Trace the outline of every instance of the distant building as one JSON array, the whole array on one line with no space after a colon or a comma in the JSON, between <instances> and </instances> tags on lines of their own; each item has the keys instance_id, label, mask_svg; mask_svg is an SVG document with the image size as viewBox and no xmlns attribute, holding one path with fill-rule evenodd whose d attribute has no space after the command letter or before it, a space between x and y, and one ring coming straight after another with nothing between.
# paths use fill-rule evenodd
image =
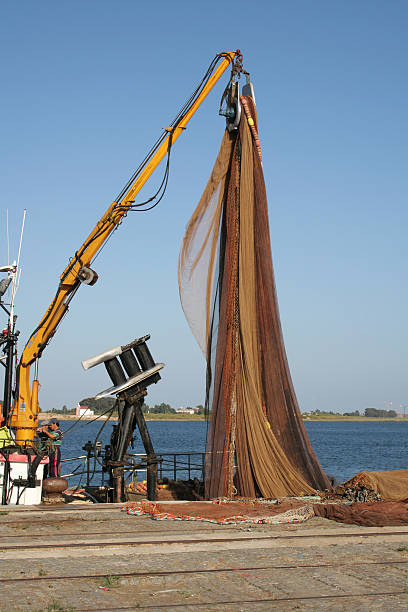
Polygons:
<instances>
[{"instance_id":1,"label":"distant building","mask_svg":"<svg viewBox=\"0 0 408 612\"><path fill-rule=\"evenodd\" d=\"M176 408L176 413L183 414L191 414L189 415L195 414L195 410L191 408L185 408L181 407L177 409Z\"/></svg>"},{"instance_id":2,"label":"distant building","mask_svg":"<svg viewBox=\"0 0 408 612\"><path fill-rule=\"evenodd\" d=\"M90 417L94 416L94 411L88 408L88 406L82 406L78 404L77 403L76 410L76 416L79 417Z\"/></svg>"}]
</instances>

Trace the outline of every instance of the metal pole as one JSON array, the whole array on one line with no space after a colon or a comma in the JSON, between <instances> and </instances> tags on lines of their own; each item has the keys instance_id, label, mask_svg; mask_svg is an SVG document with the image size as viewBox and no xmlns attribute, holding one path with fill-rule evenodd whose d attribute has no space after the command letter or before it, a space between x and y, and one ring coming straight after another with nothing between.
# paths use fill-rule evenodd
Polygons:
<instances>
[{"instance_id":1,"label":"metal pole","mask_svg":"<svg viewBox=\"0 0 408 612\"><path fill-rule=\"evenodd\" d=\"M156 501L157 473L157 459L143 413L141 406L143 402L139 401L135 407L135 413L136 421L147 456L147 496L150 501Z\"/></svg>"},{"instance_id":2,"label":"metal pole","mask_svg":"<svg viewBox=\"0 0 408 612\"><path fill-rule=\"evenodd\" d=\"M133 433L133 421L135 406L127 402L126 402L124 407L119 440L117 454L115 458L116 461L122 461L130 441L131 434Z\"/></svg>"},{"instance_id":3,"label":"metal pole","mask_svg":"<svg viewBox=\"0 0 408 612\"><path fill-rule=\"evenodd\" d=\"M115 489L114 487L115 502L119 502L123 501L122 497L123 479L123 468L114 468L113 473L114 485Z\"/></svg>"},{"instance_id":4,"label":"metal pole","mask_svg":"<svg viewBox=\"0 0 408 612\"><path fill-rule=\"evenodd\" d=\"M204 483L205 471L205 453L202 453L202 478L201 478Z\"/></svg>"},{"instance_id":5,"label":"metal pole","mask_svg":"<svg viewBox=\"0 0 408 612\"><path fill-rule=\"evenodd\" d=\"M146 454L147 458L147 496L150 501L156 501L157 471L157 459L147 426L144 417L141 406L143 402L143 398L137 398L132 401L132 396L125 401L121 420L118 443L115 445L117 449L112 458L115 463L121 463L123 459L131 439L132 434L134 430L134 419L139 430ZM123 467L116 465L112 472L115 501L122 501L123 491Z\"/></svg>"},{"instance_id":6,"label":"metal pole","mask_svg":"<svg viewBox=\"0 0 408 612\"><path fill-rule=\"evenodd\" d=\"M6 355L6 368L4 384L3 409L3 416L5 419L5 425L8 421L8 416L10 412L11 408L12 389L13 375L13 358L15 338L10 327L8 330L7 347L5 351Z\"/></svg>"},{"instance_id":7,"label":"metal pole","mask_svg":"<svg viewBox=\"0 0 408 612\"><path fill-rule=\"evenodd\" d=\"M10 468L9 463L8 457L8 453L3 450L4 464L2 495L2 505L7 505L8 484Z\"/></svg>"}]
</instances>

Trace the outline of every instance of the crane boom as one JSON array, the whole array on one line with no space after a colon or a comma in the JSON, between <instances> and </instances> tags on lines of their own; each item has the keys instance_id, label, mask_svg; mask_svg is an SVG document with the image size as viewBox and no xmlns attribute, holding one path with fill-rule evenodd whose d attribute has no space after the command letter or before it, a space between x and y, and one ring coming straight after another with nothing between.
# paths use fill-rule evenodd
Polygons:
<instances>
[{"instance_id":1,"label":"crane boom","mask_svg":"<svg viewBox=\"0 0 408 612\"><path fill-rule=\"evenodd\" d=\"M81 246L76 252L61 276L57 292L41 321L30 337L22 353L16 376L16 396L10 424L16 429L16 440L18 444L31 446L38 423L38 391L39 385L37 371L31 385L30 370L32 364L37 363L43 351L54 334L58 325L68 310L68 305L82 283L93 285L98 276L89 267L98 252L132 207L135 197L169 151L205 98L228 67L241 54L237 51L218 54L212 63L213 69L202 82L200 88L195 93L170 127L166 128L165 132L151 155L148 156L140 170L130 182L117 200L112 203Z\"/></svg>"}]
</instances>

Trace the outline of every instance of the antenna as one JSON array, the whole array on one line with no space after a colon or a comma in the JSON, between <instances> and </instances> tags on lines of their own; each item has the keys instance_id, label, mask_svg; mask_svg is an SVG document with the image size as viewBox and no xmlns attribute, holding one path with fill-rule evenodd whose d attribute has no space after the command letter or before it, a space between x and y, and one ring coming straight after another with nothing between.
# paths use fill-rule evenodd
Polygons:
<instances>
[{"instance_id":1,"label":"antenna","mask_svg":"<svg viewBox=\"0 0 408 612\"><path fill-rule=\"evenodd\" d=\"M26 214L26 209L24 209L20 237L18 254L17 258L17 262L14 262L14 270L12 280L12 292L10 308L10 322L13 326L14 314L14 303L15 297L19 283L20 275L18 274L19 268L23 237L24 229ZM21 275L21 269L20 272Z\"/></svg>"},{"instance_id":2,"label":"antenna","mask_svg":"<svg viewBox=\"0 0 408 612\"><path fill-rule=\"evenodd\" d=\"M10 254L9 234L9 230L8 213L8 209L6 209L6 231L7 249L7 263L9 266L10 262Z\"/></svg>"},{"instance_id":3,"label":"antenna","mask_svg":"<svg viewBox=\"0 0 408 612\"><path fill-rule=\"evenodd\" d=\"M18 255L17 262L17 269L19 266L21 252L23 235L24 231L25 220L27 211L28 210L24 209L23 216L21 231L20 235L20 239Z\"/></svg>"},{"instance_id":4,"label":"antenna","mask_svg":"<svg viewBox=\"0 0 408 612\"><path fill-rule=\"evenodd\" d=\"M19 288L21 275L22 269L20 268L18 275L18 277L16 287L16 293L18 289Z\"/></svg>"}]
</instances>

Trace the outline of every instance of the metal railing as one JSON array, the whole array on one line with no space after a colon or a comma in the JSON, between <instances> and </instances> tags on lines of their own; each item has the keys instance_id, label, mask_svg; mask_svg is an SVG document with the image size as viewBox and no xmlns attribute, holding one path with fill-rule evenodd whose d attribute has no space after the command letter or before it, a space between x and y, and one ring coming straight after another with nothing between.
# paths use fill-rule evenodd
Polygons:
<instances>
[{"instance_id":1,"label":"metal railing","mask_svg":"<svg viewBox=\"0 0 408 612\"><path fill-rule=\"evenodd\" d=\"M166 477L175 481L179 479L186 480L191 480L197 477L201 482L204 478L205 453L195 452L190 452L188 453L161 453L157 455L161 460L158 466L158 478L162 479Z\"/></svg>"},{"instance_id":2,"label":"metal railing","mask_svg":"<svg viewBox=\"0 0 408 612\"><path fill-rule=\"evenodd\" d=\"M170 480L192 480L196 479L203 481L204 476L205 456L205 452L187 452L183 453L157 453L157 476L160 481L167 477ZM61 465L76 461L81 462L70 472L61 476L68 479L79 478L81 482L83 477L86 474L86 485L89 486L93 482L96 475L100 475L98 485L105 486L106 473L102 470L94 456L85 455L68 458L61 460ZM136 468L129 468L124 471L129 474L146 473L146 468ZM140 460L146 459L146 455L137 453L129 453L129 455Z\"/></svg>"}]
</instances>

